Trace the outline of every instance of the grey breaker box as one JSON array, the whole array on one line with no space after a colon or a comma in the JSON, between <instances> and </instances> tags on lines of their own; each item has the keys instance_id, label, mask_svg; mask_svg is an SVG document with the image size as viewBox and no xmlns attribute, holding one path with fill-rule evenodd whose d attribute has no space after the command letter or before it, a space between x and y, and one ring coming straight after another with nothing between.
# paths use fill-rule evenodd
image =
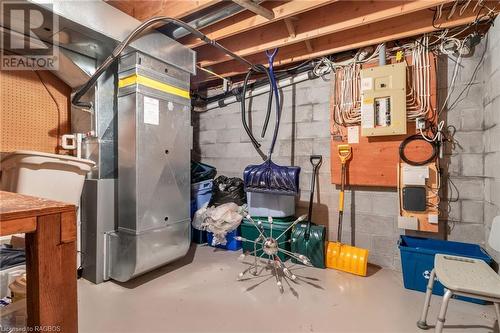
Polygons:
<instances>
[{"instance_id":1,"label":"grey breaker box","mask_svg":"<svg viewBox=\"0 0 500 333\"><path fill-rule=\"evenodd\" d=\"M106 234L107 268L108 278L124 281L181 257L187 253L190 243L190 151L192 143L192 130L190 119L189 73L137 51L121 57L118 67L117 130L118 154L118 170L116 194L117 218L117 229Z\"/></svg>"}]
</instances>

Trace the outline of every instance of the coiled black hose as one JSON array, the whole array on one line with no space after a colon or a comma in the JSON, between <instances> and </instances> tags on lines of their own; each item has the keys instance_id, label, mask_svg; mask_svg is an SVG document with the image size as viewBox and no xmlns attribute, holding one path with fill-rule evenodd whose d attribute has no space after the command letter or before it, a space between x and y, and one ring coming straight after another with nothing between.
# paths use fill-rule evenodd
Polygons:
<instances>
[{"instance_id":1,"label":"coiled black hose","mask_svg":"<svg viewBox=\"0 0 500 333\"><path fill-rule=\"evenodd\" d=\"M265 66L258 64L260 65L256 65L257 70L251 68L246 75L243 84L241 91L241 110L242 124L252 143L256 149L260 148L261 144L256 140L246 121L246 103L245 99L248 83L248 81L252 74L256 73L260 73L264 72L266 74L270 89L269 92L268 102L266 116L262 130L261 137L264 137L268 124L270 116L272 106L273 94L273 87L271 83L271 78L270 74L268 70Z\"/></svg>"},{"instance_id":2,"label":"coiled black hose","mask_svg":"<svg viewBox=\"0 0 500 333\"><path fill-rule=\"evenodd\" d=\"M401 160L410 165L416 166L420 166L425 165L432 162L436 159L439 149L438 144L434 142L430 142L426 140L420 135L416 134L408 137L401 142L399 149L399 153ZM427 143L432 146L433 152L431 156L427 159L423 161L414 161L409 159L405 154L405 149L408 144L414 141L423 141Z\"/></svg>"}]
</instances>

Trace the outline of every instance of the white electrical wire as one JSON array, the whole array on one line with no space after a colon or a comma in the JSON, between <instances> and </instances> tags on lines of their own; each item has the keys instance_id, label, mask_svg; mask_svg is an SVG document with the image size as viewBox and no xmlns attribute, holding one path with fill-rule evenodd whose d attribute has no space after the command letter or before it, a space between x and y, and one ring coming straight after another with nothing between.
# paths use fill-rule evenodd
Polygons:
<instances>
[{"instance_id":1,"label":"white electrical wire","mask_svg":"<svg viewBox=\"0 0 500 333\"><path fill-rule=\"evenodd\" d=\"M444 37L442 41L439 46L439 48L440 52L447 55L451 55L457 52L462 46L462 41L457 38L453 37Z\"/></svg>"},{"instance_id":2,"label":"white electrical wire","mask_svg":"<svg viewBox=\"0 0 500 333\"><path fill-rule=\"evenodd\" d=\"M455 1L447 17L448 20L450 20L454 14L456 10L458 3L458 1Z\"/></svg>"},{"instance_id":3,"label":"white electrical wire","mask_svg":"<svg viewBox=\"0 0 500 333\"><path fill-rule=\"evenodd\" d=\"M443 120L439 122L438 126L437 131L433 138L430 138L426 136L423 132L422 128L419 128L420 133L423 138L428 142L432 143L437 141L441 142L442 140L442 134L444 126L444 120Z\"/></svg>"},{"instance_id":4,"label":"white electrical wire","mask_svg":"<svg viewBox=\"0 0 500 333\"><path fill-rule=\"evenodd\" d=\"M463 6L461 8L459 12L459 15L462 16L465 11L472 1L473 0L467 0Z\"/></svg>"},{"instance_id":5,"label":"white electrical wire","mask_svg":"<svg viewBox=\"0 0 500 333\"><path fill-rule=\"evenodd\" d=\"M468 36L461 39L456 37L460 32L454 33L447 29L431 36L436 39L430 42L430 35L424 35L413 43L406 44L392 50L402 50L405 55L411 56L411 63L407 63L411 75L407 75L409 90L407 94L407 119L412 120L419 118L427 118L434 115L436 110L431 101L431 45L435 45L441 53L449 55L458 54L450 84L450 89L444 103L438 113L440 114L448 102L453 92L462 60L462 55L460 51L463 47ZM313 74L323 77L330 72L333 89L332 97L333 101L332 116L336 124L346 126L359 124L361 120L361 100L360 77L361 64L370 61L379 55L380 44L371 55L365 59L361 60L364 50L360 50L353 58L342 62L335 62L325 58L316 64Z\"/></svg>"},{"instance_id":6,"label":"white electrical wire","mask_svg":"<svg viewBox=\"0 0 500 333\"><path fill-rule=\"evenodd\" d=\"M332 72L332 84L334 88L333 95L333 110L332 115L338 124L343 125L352 125L359 124L361 120L361 100L360 77L361 64L378 57L381 45L379 45L371 55L363 59L362 55L366 54L365 50L361 50L351 59L342 63L335 63L326 58L321 60L316 66L313 72L319 76L324 76L327 72ZM419 117L424 117L432 110L430 99L430 75L429 37L425 36L416 43L408 44L396 49L402 49L406 51L410 51L413 59L412 74L407 76L412 80L409 85L412 87L408 95L407 112L408 110L408 119L413 120Z\"/></svg>"},{"instance_id":7,"label":"white electrical wire","mask_svg":"<svg viewBox=\"0 0 500 333\"><path fill-rule=\"evenodd\" d=\"M414 42L405 44L394 48L390 51L402 51L404 55L404 60L407 64L408 75L407 108L407 120L414 120L418 118L430 119L436 115L436 107L431 104L431 80L432 58L431 51L437 49L439 53L450 56L458 53L449 90L444 103L437 114L439 115L446 106L453 91L461 64L465 42L469 36L459 38L470 26L457 29L447 29L431 34L425 34ZM361 123L361 82L360 75L361 65L379 56L381 44L373 51L368 48L360 49L353 58L340 62L336 62L323 57L312 70L315 75L324 79L329 73L332 84L332 105L331 114L335 127L355 125ZM446 16L450 18L456 14L462 15L469 7L472 1L468 0L460 1L456 0ZM442 19L444 8L444 3L436 7L436 20ZM440 128L433 138L428 138L422 131L422 135L431 142L441 139ZM484 0L480 0L475 5L472 11L475 13ZM406 60L407 56L412 60Z\"/></svg>"},{"instance_id":8,"label":"white electrical wire","mask_svg":"<svg viewBox=\"0 0 500 333\"><path fill-rule=\"evenodd\" d=\"M458 46L456 50L457 53L458 51L458 56L454 66L452 77L449 87L447 95L438 113L439 114L441 114L443 110L447 107L448 102L455 88L455 84L461 64L462 60L462 54L460 50L464 44L466 39L459 41ZM441 45L440 44L440 49L444 48L442 47L443 43L444 43L449 39L445 39ZM457 38L452 38L455 39Z\"/></svg>"}]
</instances>

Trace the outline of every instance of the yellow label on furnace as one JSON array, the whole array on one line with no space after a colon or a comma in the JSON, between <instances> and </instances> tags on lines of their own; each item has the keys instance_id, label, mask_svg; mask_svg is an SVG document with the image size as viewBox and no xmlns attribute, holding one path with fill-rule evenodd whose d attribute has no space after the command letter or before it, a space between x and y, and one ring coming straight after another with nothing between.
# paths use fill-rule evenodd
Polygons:
<instances>
[{"instance_id":1,"label":"yellow label on furnace","mask_svg":"<svg viewBox=\"0 0 500 333\"><path fill-rule=\"evenodd\" d=\"M190 94L188 90L182 89L150 78L143 76L134 74L127 77L120 79L118 83L118 87L121 88L136 84L138 84L167 93L175 95L183 98L190 99Z\"/></svg>"}]
</instances>

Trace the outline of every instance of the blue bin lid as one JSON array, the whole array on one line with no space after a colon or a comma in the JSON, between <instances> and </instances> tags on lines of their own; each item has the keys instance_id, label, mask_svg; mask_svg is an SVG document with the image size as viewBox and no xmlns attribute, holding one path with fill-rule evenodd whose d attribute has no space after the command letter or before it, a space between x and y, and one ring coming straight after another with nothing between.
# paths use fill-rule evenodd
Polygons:
<instances>
[{"instance_id":1,"label":"blue bin lid","mask_svg":"<svg viewBox=\"0 0 500 333\"><path fill-rule=\"evenodd\" d=\"M399 242L399 247L401 251L407 251L431 254L433 255L439 253L446 254L469 257L483 260L490 264L493 260L484 249L482 249L479 245L467 243L452 241L441 240L401 235Z\"/></svg>"},{"instance_id":2,"label":"blue bin lid","mask_svg":"<svg viewBox=\"0 0 500 333\"><path fill-rule=\"evenodd\" d=\"M213 180L211 179L200 182L191 184L191 192L194 193L202 191L211 191L213 184Z\"/></svg>"}]
</instances>

